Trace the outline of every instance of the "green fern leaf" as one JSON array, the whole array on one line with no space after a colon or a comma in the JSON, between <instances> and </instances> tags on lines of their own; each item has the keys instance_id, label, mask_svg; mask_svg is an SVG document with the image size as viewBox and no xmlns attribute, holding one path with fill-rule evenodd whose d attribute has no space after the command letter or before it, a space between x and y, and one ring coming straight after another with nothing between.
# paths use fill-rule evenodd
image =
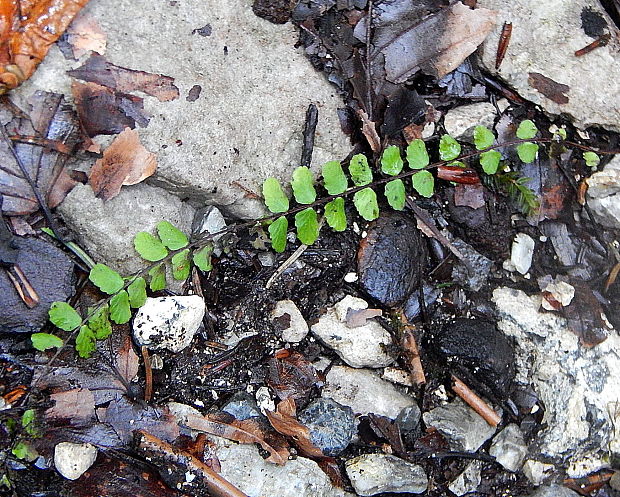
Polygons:
<instances>
[{"instance_id":1,"label":"green fern leaf","mask_svg":"<svg viewBox=\"0 0 620 497\"><path fill-rule=\"evenodd\" d=\"M475 127L474 132L474 143L477 150L482 150L492 146L494 142L495 138L494 134L490 130L484 126L479 125Z\"/></svg>"},{"instance_id":2,"label":"green fern leaf","mask_svg":"<svg viewBox=\"0 0 620 497\"><path fill-rule=\"evenodd\" d=\"M347 226L347 222L344 207L344 199L341 197L333 200L326 204L325 209L325 217L328 224L333 230L338 231L344 231Z\"/></svg>"},{"instance_id":3,"label":"green fern leaf","mask_svg":"<svg viewBox=\"0 0 620 497\"><path fill-rule=\"evenodd\" d=\"M311 172L307 166L300 166L295 169L292 176L291 186L293 191L294 196L297 202L301 204L310 204L314 202L316 198L316 192L313 183L314 180Z\"/></svg>"},{"instance_id":4,"label":"green fern leaf","mask_svg":"<svg viewBox=\"0 0 620 497\"><path fill-rule=\"evenodd\" d=\"M428 171L420 171L412 176L412 184L414 189L422 196L428 198L432 196L434 192L434 178L432 174Z\"/></svg>"},{"instance_id":5,"label":"green fern leaf","mask_svg":"<svg viewBox=\"0 0 620 497\"><path fill-rule=\"evenodd\" d=\"M430 161L428 153L424 141L419 139L415 139L408 145L406 153L407 159L408 164L411 169L422 169L429 165Z\"/></svg>"},{"instance_id":6,"label":"green fern leaf","mask_svg":"<svg viewBox=\"0 0 620 497\"><path fill-rule=\"evenodd\" d=\"M501 158L501 153L494 150L489 150L491 151L483 152L480 156L480 163L485 173L491 175L496 173L498 169Z\"/></svg>"},{"instance_id":7,"label":"green fern leaf","mask_svg":"<svg viewBox=\"0 0 620 497\"><path fill-rule=\"evenodd\" d=\"M391 145L384 150L381 160L381 168L382 172L388 175L393 176L398 175L402 170L404 164L400 154L400 150L398 146Z\"/></svg>"},{"instance_id":8,"label":"green fern leaf","mask_svg":"<svg viewBox=\"0 0 620 497\"><path fill-rule=\"evenodd\" d=\"M405 203L405 187L403 182L400 178L387 183L385 186L385 195L388 202L391 207L396 210L403 210Z\"/></svg>"},{"instance_id":9,"label":"green fern leaf","mask_svg":"<svg viewBox=\"0 0 620 497\"><path fill-rule=\"evenodd\" d=\"M348 182L339 161L329 161L322 166L322 174L325 188L330 195L336 195L344 192L348 186Z\"/></svg>"},{"instance_id":10,"label":"green fern leaf","mask_svg":"<svg viewBox=\"0 0 620 497\"><path fill-rule=\"evenodd\" d=\"M521 161L527 164L533 162L536 158L537 153L539 148L538 144L530 142L526 142L518 145L517 148L517 153Z\"/></svg>"},{"instance_id":11,"label":"green fern leaf","mask_svg":"<svg viewBox=\"0 0 620 497\"><path fill-rule=\"evenodd\" d=\"M279 182L276 178L271 177L266 179L263 183L263 195L266 206L273 213L277 213L286 212L289 208L289 200L286 195L285 195Z\"/></svg>"},{"instance_id":12,"label":"green fern leaf","mask_svg":"<svg viewBox=\"0 0 620 497\"><path fill-rule=\"evenodd\" d=\"M276 252L280 253L284 251L286 247L288 226L288 221L285 216L281 216L269 225L268 229L270 236L272 247Z\"/></svg>"},{"instance_id":13,"label":"green fern leaf","mask_svg":"<svg viewBox=\"0 0 620 497\"><path fill-rule=\"evenodd\" d=\"M516 136L521 139L531 139L535 137L538 131L536 126L533 121L529 120L523 120L519 125L516 132Z\"/></svg>"},{"instance_id":14,"label":"green fern leaf","mask_svg":"<svg viewBox=\"0 0 620 497\"><path fill-rule=\"evenodd\" d=\"M461 149L460 145L454 138L449 135L443 135L440 140L439 149L440 158L445 161L454 159L460 155Z\"/></svg>"},{"instance_id":15,"label":"green fern leaf","mask_svg":"<svg viewBox=\"0 0 620 497\"><path fill-rule=\"evenodd\" d=\"M354 194L354 205L361 216L367 221L371 221L377 218L379 214L379 210L376 193L370 188L366 188L359 191Z\"/></svg>"},{"instance_id":16,"label":"green fern leaf","mask_svg":"<svg viewBox=\"0 0 620 497\"><path fill-rule=\"evenodd\" d=\"M349 172L352 180L356 186L363 186L372 182L373 178L372 172L368 164L368 161L365 155L361 154L357 154L352 157L349 166Z\"/></svg>"},{"instance_id":17,"label":"green fern leaf","mask_svg":"<svg viewBox=\"0 0 620 497\"><path fill-rule=\"evenodd\" d=\"M297 231L297 236L301 243L308 245L312 245L318 237L319 229L317 217L317 213L311 207L298 212L295 216L295 224Z\"/></svg>"}]
</instances>

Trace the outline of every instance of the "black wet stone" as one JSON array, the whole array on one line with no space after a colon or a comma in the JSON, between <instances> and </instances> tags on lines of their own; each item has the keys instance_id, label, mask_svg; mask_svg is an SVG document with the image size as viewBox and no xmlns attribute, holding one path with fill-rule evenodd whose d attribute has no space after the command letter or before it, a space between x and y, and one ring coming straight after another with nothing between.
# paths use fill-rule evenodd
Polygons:
<instances>
[{"instance_id":1,"label":"black wet stone","mask_svg":"<svg viewBox=\"0 0 620 497\"><path fill-rule=\"evenodd\" d=\"M509 339L492 323L480 320L457 319L453 322L445 324L438 332L434 333L428 344L432 351L446 362L450 371L467 383L474 382L473 388L483 389L482 393L490 393L500 399L504 399L508 397L511 385L515 375L515 360L513 347ZM484 391L485 386L490 392Z\"/></svg>"},{"instance_id":2,"label":"black wet stone","mask_svg":"<svg viewBox=\"0 0 620 497\"><path fill-rule=\"evenodd\" d=\"M351 408L347 406L343 406L331 399L321 399L314 400L299 416L299 421L309 429L310 433L310 441L317 447L327 456L335 456L341 453L349 444L355 432L355 417Z\"/></svg>"},{"instance_id":3,"label":"black wet stone","mask_svg":"<svg viewBox=\"0 0 620 497\"><path fill-rule=\"evenodd\" d=\"M396 213L387 213L372 223L369 228L367 237L361 241L358 253L358 271L360 278L359 283L366 293L376 300L389 307L397 306L404 301L419 284L421 271L425 268L427 256L426 246L417 227L415 220L402 214Z\"/></svg>"},{"instance_id":4,"label":"black wet stone","mask_svg":"<svg viewBox=\"0 0 620 497\"><path fill-rule=\"evenodd\" d=\"M17 264L39 296L41 301L32 309L26 306L16 292L5 271L0 271L0 332L21 332L25 333L38 332L48 320L48 311L53 301L66 301L73 293L74 265L71 259L61 250L51 243L35 238L15 237L15 242L19 250L17 257Z\"/></svg>"},{"instance_id":5,"label":"black wet stone","mask_svg":"<svg viewBox=\"0 0 620 497\"><path fill-rule=\"evenodd\" d=\"M603 35L608 26L606 20L600 12L589 7L585 7L581 12L581 20L582 28L587 36L594 38L596 38Z\"/></svg>"}]
</instances>

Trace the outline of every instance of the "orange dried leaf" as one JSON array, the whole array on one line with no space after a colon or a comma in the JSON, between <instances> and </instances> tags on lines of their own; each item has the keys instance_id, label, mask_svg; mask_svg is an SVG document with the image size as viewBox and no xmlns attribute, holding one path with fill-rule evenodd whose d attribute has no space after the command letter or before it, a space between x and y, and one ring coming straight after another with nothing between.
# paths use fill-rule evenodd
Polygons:
<instances>
[{"instance_id":1,"label":"orange dried leaf","mask_svg":"<svg viewBox=\"0 0 620 497\"><path fill-rule=\"evenodd\" d=\"M103 157L96 162L91 171L89 181L96 196L106 201L116 196L120 191L121 186L137 184L153 174L157 166L156 156L145 148L140 142L138 132L127 127L123 132L119 134L109 147L103 152Z\"/></svg>"},{"instance_id":2,"label":"orange dried leaf","mask_svg":"<svg viewBox=\"0 0 620 497\"><path fill-rule=\"evenodd\" d=\"M295 401L289 397L278 404L275 412L266 411L267 418L275 430L279 433L292 439L302 454L311 457L320 458L324 457L322 451L311 442L309 429L295 418Z\"/></svg>"}]
</instances>

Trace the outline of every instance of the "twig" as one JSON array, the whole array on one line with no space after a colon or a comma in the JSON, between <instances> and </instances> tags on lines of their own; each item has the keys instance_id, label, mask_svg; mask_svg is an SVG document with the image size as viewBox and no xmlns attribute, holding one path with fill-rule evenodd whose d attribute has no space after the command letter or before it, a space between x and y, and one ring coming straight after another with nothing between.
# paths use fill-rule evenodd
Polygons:
<instances>
[{"instance_id":1,"label":"twig","mask_svg":"<svg viewBox=\"0 0 620 497\"><path fill-rule=\"evenodd\" d=\"M456 394L487 422L490 426L495 427L500 423L501 419L499 415L483 400L477 395L465 384L459 379L456 376L452 375L453 385L453 389Z\"/></svg>"},{"instance_id":2,"label":"twig","mask_svg":"<svg viewBox=\"0 0 620 497\"><path fill-rule=\"evenodd\" d=\"M301 244L290 257L285 260L282 264L273 274L266 283L265 288L267 289L271 288L271 287L277 278L282 275L282 273L298 260L308 247L309 245Z\"/></svg>"},{"instance_id":3,"label":"twig","mask_svg":"<svg viewBox=\"0 0 620 497\"><path fill-rule=\"evenodd\" d=\"M138 430L134 432L136 450L156 465L163 479L168 483L174 477L175 473L179 473L177 488L182 489L184 485L193 495L206 495L199 491L205 488L213 497L249 497L208 466L192 455L182 450L178 449L156 437L142 430ZM196 477L193 481L187 481L186 476L187 472Z\"/></svg>"},{"instance_id":4,"label":"twig","mask_svg":"<svg viewBox=\"0 0 620 497\"><path fill-rule=\"evenodd\" d=\"M374 112L373 110L374 106L373 102L374 98L374 94L372 77L371 60L370 54L371 44L372 19L373 11L373 0L369 0L368 7L365 42L366 48L365 74L366 78L366 94L368 115L371 122L374 120Z\"/></svg>"},{"instance_id":5,"label":"twig","mask_svg":"<svg viewBox=\"0 0 620 497\"><path fill-rule=\"evenodd\" d=\"M153 383L152 374L151 359L147 347L143 345L141 347L141 351L144 363L145 371L145 382L144 401L148 403L152 397Z\"/></svg>"},{"instance_id":6,"label":"twig","mask_svg":"<svg viewBox=\"0 0 620 497\"><path fill-rule=\"evenodd\" d=\"M408 360L408 364L412 381L418 386L426 383L425 375L421 361L419 351L415 337L413 333L410 329L407 329L404 334L402 340L402 345Z\"/></svg>"},{"instance_id":7,"label":"twig","mask_svg":"<svg viewBox=\"0 0 620 497\"><path fill-rule=\"evenodd\" d=\"M318 120L318 110L315 104L311 103L308 107L306 114L305 123L303 134L303 141L301 159L301 166L310 167L311 163L314 146L315 133Z\"/></svg>"}]
</instances>

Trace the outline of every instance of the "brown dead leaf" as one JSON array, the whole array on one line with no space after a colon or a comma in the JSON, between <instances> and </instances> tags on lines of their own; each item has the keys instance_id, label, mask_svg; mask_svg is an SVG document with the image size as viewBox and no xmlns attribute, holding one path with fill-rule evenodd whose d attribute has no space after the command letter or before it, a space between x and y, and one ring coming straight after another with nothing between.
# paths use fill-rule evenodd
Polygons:
<instances>
[{"instance_id":1,"label":"brown dead leaf","mask_svg":"<svg viewBox=\"0 0 620 497\"><path fill-rule=\"evenodd\" d=\"M558 104L566 104L570 101L566 94L571 88L567 85L559 83L539 73L529 73L528 78L528 84L549 99Z\"/></svg>"},{"instance_id":2,"label":"brown dead leaf","mask_svg":"<svg viewBox=\"0 0 620 497\"><path fill-rule=\"evenodd\" d=\"M485 187L480 184L471 185L465 184L458 184L455 186L454 197L454 204L457 206L466 206L475 209L482 208L485 204L485 200L484 195L485 191Z\"/></svg>"},{"instance_id":3,"label":"brown dead leaf","mask_svg":"<svg viewBox=\"0 0 620 497\"><path fill-rule=\"evenodd\" d=\"M179 97L179 89L173 84L174 78L157 74L120 67L109 62L103 57L93 53L84 65L74 70L68 71L69 75L75 78L105 86L118 92L126 92L139 91L155 97L160 101L170 101Z\"/></svg>"},{"instance_id":4,"label":"brown dead leaf","mask_svg":"<svg viewBox=\"0 0 620 497\"><path fill-rule=\"evenodd\" d=\"M95 18L81 12L73 21L66 32L67 38L67 42L71 45L74 58L78 59L90 51L95 52L104 56L107 46L107 37Z\"/></svg>"},{"instance_id":5,"label":"brown dead leaf","mask_svg":"<svg viewBox=\"0 0 620 497\"><path fill-rule=\"evenodd\" d=\"M58 418L68 420L73 425L78 425L85 424L92 420L95 416L95 401L93 393L89 389L80 388L51 394L49 399L55 402L54 406L44 411L47 418Z\"/></svg>"},{"instance_id":6,"label":"brown dead leaf","mask_svg":"<svg viewBox=\"0 0 620 497\"><path fill-rule=\"evenodd\" d=\"M3 0L0 4L0 95L16 87L32 75L40 62L44 59L51 45L57 41L83 6L87 4L89 0Z\"/></svg>"},{"instance_id":7,"label":"brown dead leaf","mask_svg":"<svg viewBox=\"0 0 620 497\"><path fill-rule=\"evenodd\" d=\"M312 390L324 384L314 366L299 352L286 350L281 353L276 352L275 357L270 359L267 380L268 385L274 390L280 399L285 399L290 397L294 399L300 399L307 398Z\"/></svg>"},{"instance_id":8,"label":"brown dead leaf","mask_svg":"<svg viewBox=\"0 0 620 497\"><path fill-rule=\"evenodd\" d=\"M103 134L110 135L122 132L127 127L134 129L138 125L145 128L148 124L151 117L144 111L142 98L119 92L114 91L106 87L93 83L82 83L76 81L72 82L72 93L74 98L78 116L84 132L90 137Z\"/></svg>"},{"instance_id":9,"label":"brown dead leaf","mask_svg":"<svg viewBox=\"0 0 620 497\"><path fill-rule=\"evenodd\" d=\"M123 339L123 343L116 357L116 364L115 366L119 374L129 383L135 378L138 373L139 367L139 359L133 348L130 336L126 335Z\"/></svg>"},{"instance_id":10,"label":"brown dead leaf","mask_svg":"<svg viewBox=\"0 0 620 497\"><path fill-rule=\"evenodd\" d=\"M135 130L128 128L118 135L109 147L105 150L101 159L97 160L90 173L89 181L96 196L106 201L116 196L120 192L121 186L137 184L153 174L157 166L156 156L141 145L138 134Z\"/></svg>"},{"instance_id":11,"label":"brown dead leaf","mask_svg":"<svg viewBox=\"0 0 620 497\"><path fill-rule=\"evenodd\" d=\"M364 326L366 325L368 320L373 318L382 316L382 309L355 309L349 308L346 315L346 326L350 328L354 328Z\"/></svg>"},{"instance_id":12,"label":"brown dead leaf","mask_svg":"<svg viewBox=\"0 0 620 497\"><path fill-rule=\"evenodd\" d=\"M266 411L267 418L275 430L279 433L287 437L291 438L299 450L302 454L309 457L320 458L324 457L323 452L311 442L309 429L295 418L296 409L294 399L289 397L278 404L275 412L270 411Z\"/></svg>"},{"instance_id":13,"label":"brown dead leaf","mask_svg":"<svg viewBox=\"0 0 620 497\"><path fill-rule=\"evenodd\" d=\"M289 455L288 446L283 438L276 433L271 432L267 427L263 425L255 418L251 418L241 421L237 420L232 416L226 413L212 413L205 416L192 415L188 415L184 423L188 428L229 439L241 443L254 444L258 444L271 455L265 460L280 465L285 465Z\"/></svg>"}]
</instances>

